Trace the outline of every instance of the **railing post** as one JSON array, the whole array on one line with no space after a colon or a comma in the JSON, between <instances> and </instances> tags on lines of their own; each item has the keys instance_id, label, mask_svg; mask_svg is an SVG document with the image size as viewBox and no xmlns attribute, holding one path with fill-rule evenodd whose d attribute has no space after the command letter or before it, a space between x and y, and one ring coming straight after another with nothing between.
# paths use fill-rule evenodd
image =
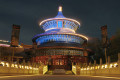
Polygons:
<instances>
[{"instance_id":1,"label":"railing post","mask_svg":"<svg viewBox=\"0 0 120 80\"><path fill-rule=\"evenodd\" d=\"M43 68L44 66L41 62L41 65L39 67L39 73L42 74L43 74Z\"/></svg>"},{"instance_id":2,"label":"railing post","mask_svg":"<svg viewBox=\"0 0 120 80\"><path fill-rule=\"evenodd\" d=\"M28 73L29 75L30 67L30 62L28 60L28 65L27 65L29 69L28 68Z\"/></svg>"},{"instance_id":3,"label":"railing post","mask_svg":"<svg viewBox=\"0 0 120 80\"><path fill-rule=\"evenodd\" d=\"M33 72L34 64L33 62L32 65L32 75L34 71Z\"/></svg>"},{"instance_id":4,"label":"railing post","mask_svg":"<svg viewBox=\"0 0 120 80\"><path fill-rule=\"evenodd\" d=\"M107 65L109 69L110 66L110 56L108 56L108 64Z\"/></svg>"},{"instance_id":5,"label":"railing post","mask_svg":"<svg viewBox=\"0 0 120 80\"><path fill-rule=\"evenodd\" d=\"M102 66L102 58L100 58L100 70Z\"/></svg>"},{"instance_id":6,"label":"railing post","mask_svg":"<svg viewBox=\"0 0 120 80\"><path fill-rule=\"evenodd\" d=\"M25 74L25 60L23 60L23 74Z\"/></svg>"},{"instance_id":7,"label":"railing post","mask_svg":"<svg viewBox=\"0 0 120 80\"><path fill-rule=\"evenodd\" d=\"M120 53L118 53L118 66L120 70Z\"/></svg>"},{"instance_id":8,"label":"railing post","mask_svg":"<svg viewBox=\"0 0 120 80\"><path fill-rule=\"evenodd\" d=\"M19 69L19 58L17 58L17 65Z\"/></svg>"},{"instance_id":9,"label":"railing post","mask_svg":"<svg viewBox=\"0 0 120 80\"><path fill-rule=\"evenodd\" d=\"M96 64L96 60L94 60L94 71L96 75L96 68L95 70Z\"/></svg>"},{"instance_id":10,"label":"railing post","mask_svg":"<svg viewBox=\"0 0 120 80\"><path fill-rule=\"evenodd\" d=\"M12 57L8 56L9 68L8 73L10 73L11 67L11 58Z\"/></svg>"},{"instance_id":11,"label":"railing post","mask_svg":"<svg viewBox=\"0 0 120 80\"><path fill-rule=\"evenodd\" d=\"M76 64L76 74L79 75L80 75L80 65L78 64Z\"/></svg>"},{"instance_id":12,"label":"railing post","mask_svg":"<svg viewBox=\"0 0 120 80\"><path fill-rule=\"evenodd\" d=\"M18 69L17 67L17 73L19 73L19 58L17 58L17 65Z\"/></svg>"},{"instance_id":13,"label":"railing post","mask_svg":"<svg viewBox=\"0 0 120 80\"><path fill-rule=\"evenodd\" d=\"M90 61L89 66L90 76L91 74L91 68L90 70L91 66L91 62Z\"/></svg>"}]
</instances>

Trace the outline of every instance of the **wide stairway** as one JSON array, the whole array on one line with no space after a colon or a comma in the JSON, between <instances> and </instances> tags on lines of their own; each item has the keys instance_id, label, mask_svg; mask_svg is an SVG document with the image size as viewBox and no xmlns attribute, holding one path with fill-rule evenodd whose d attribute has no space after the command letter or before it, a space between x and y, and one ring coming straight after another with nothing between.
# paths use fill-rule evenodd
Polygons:
<instances>
[{"instance_id":1,"label":"wide stairway","mask_svg":"<svg viewBox=\"0 0 120 80\"><path fill-rule=\"evenodd\" d=\"M48 75L74 75L72 71L68 70L70 71L67 70L67 71L64 69L56 69L52 71L51 70L46 73Z\"/></svg>"}]
</instances>

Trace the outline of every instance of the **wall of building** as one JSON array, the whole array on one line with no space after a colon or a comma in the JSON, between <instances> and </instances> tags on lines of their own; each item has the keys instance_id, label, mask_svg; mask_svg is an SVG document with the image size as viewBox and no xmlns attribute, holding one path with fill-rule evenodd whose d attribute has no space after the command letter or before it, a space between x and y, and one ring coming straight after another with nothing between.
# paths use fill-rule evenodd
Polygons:
<instances>
[{"instance_id":1,"label":"wall of building","mask_svg":"<svg viewBox=\"0 0 120 80\"><path fill-rule=\"evenodd\" d=\"M79 74L82 75L111 75L120 74L120 52L118 55L118 61L116 62L111 63L110 61L110 57L108 57L108 63L106 64L102 64L102 60L100 58L100 64L99 65L95 63L97 62L95 61L94 60L94 65L89 64L88 66L84 67L80 67L80 65L74 65L72 66L72 70L74 74L79 75Z\"/></svg>"},{"instance_id":2,"label":"wall of building","mask_svg":"<svg viewBox=\"0 0 120 80\"><path fill-rule=\"evenodd\" d=\"M8 47L0 46L0 57L7 56L12 56L13 53L16 54L24 52L24 48L22 47Z\"/></svg>"}]
</instances>

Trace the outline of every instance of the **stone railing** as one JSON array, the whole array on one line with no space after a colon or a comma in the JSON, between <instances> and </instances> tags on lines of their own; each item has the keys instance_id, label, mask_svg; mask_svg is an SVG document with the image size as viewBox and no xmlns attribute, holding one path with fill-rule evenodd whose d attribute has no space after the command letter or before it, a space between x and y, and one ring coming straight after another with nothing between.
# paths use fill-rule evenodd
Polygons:
<instances>
[{"instance_id":1,"label":"stone railing","mask_svg":"<svg viewBox=\"0 0 120 80\"><path fill-rule=\"evenodd\" d=\"M110 57L108 57L108 63L106 64L102 64L102 59L100 59L100 63L101 64L97 65L95 60L94 62L94 65L91 65L91 62L88 66L84 67L80 67L79 65L73 65L72 68L73 73L79 75L79 74L82 75L100 75L109 74L107 75L112 74L120 74L120 52L118 55L118 61L116 62L111 63L110 61Z\"/></svg>"},{"instance_id":2,"label":"stone railing","mask_svg":"<svg viewBox=\"0 0 120 80\"><path fill-rule=\"evenodd\" d=\"M44 66L43 67L43 74L45 74L48 70L48 66L46 65Z\"/></svg>"},{"instance_id":3,"label":"stone railing","mask_svg":"<svg viewBox=\"0 0 120 80\"><path fill-rule=\"evenodd\" d=\"M30 62L26 63L24 62L21 64L15 64L1 61L0 64L0 73L11 74L44 74L48 71L47 67L48 69L47 65L42 65L34 63L32 65ZM45 70L45 68L46 68L46 69Z\"/></svg>"}]
</instances>

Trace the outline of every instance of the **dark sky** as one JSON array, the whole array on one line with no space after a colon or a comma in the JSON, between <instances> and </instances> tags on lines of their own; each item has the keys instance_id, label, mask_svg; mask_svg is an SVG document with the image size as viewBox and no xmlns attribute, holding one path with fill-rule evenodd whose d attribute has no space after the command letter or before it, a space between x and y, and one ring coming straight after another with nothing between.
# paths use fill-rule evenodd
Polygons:
<instances>
[{"instance_id":1,"label":"dark sky","mask_svg":"<svg viewBox=\"0 0 120 80\"><path fill-rule=\"evenodd\" d=\"M21 26L20 39L20 43L28 44L32 44L32 37L36 34L38 34L44 32L39 26L39 22L47 18L55 17L57 14L58 4L58 0L0 0L0 39L9 40L11 39L12 24L16 24ZM120 0L62 0L63 9L63 13L65 17L72 18L77 20L80 21L81 25L81 26L77 31L77 33L80 33L88 36L89 37L96 37L100 38L101 36L101 34L100 27L107 24L108 26L108 31L109 37L115 34L116 31L119 27L120 29Z\"/></svg>"}]
</instances>

